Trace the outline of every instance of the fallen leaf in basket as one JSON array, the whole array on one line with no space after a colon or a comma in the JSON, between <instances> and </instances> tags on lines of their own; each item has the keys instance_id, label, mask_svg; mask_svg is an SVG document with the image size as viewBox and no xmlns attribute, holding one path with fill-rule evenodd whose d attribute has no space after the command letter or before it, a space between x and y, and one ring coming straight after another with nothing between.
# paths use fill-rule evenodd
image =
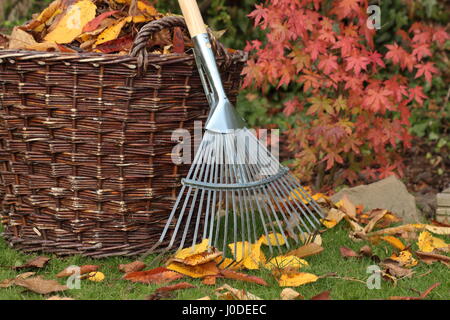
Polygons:
<instances>
[{"instance_id":1,"label":"fallen leaf in basket","mask_svg":"<svg viewBox=\"0 0 450 320\"><path fill-rule=\"evenodd\" d=\"M311 298L310 300L331 300L330 295L330 291L325 291Z\"/></svg>"},{"instance_id":2,"label":"fallen leaf in basket","mask_svg":"<svg viewBox=\"0 0 450 320\"><path fill-rule=\"evenodd\" d=\"M174 27L173 44L173 51L174 53L183 54L185 51L185 45L184 34L181 28L180 27L176 27L175 29Z\"/></svg>"},{"instance_id":3,"label":"fallen leaf in basket","mask_svg":"<svg viewBox=\"0 0 450 320\"><path fill-rule=\"evenodd\" d=\"M82 31L83 33L90 32L94 31L98 29L102 23L102 21L117 13L121 12L117 10L113 10L113 11L104 12L90 21L84 26Z\"/></svg>"},{"instance_id":4,"label":"fallen leaf in basket","mask_svg":"<svg viewBox=\"0 0 450 320\"><path fill-rule=\"evenodd\" d=\"M342 257L349 258L354 257L358 258L361 256L350 248L342 246L344 247L340 247L340 253Z\"/></svg>"},{"instance_id":5,"label":"fallen leaf in basket","mask_svg":"<svg viewBox=\"0 0 450 320\"><path fill-rule=\"evenodd\" d=\"M269 246L269 244L273 246L278 245L283 245L286 243L284 238L282 234L280 233L272 233L268 234L268 237L265 236L267 235L262 235L259 241L261 241L261 243L266 245Z\"/></svg>"},{"instance_id":6,"label":"fallen leaf in basket","mask_svg":"<svg viewBox=\"0 0 450 320\"><path fill-rule=\"evenodd\" d=\"M75 300L74 298L66 297L62 297L55 295L56 296L52 296L46 299L47 300Z\"/></svg>"},{"instance_id":7,"label":"fallen leaf in basket","mask_svg":"<svg viewBox=\"0 0 450 320\"><path fill-rule=\"evenodd\" d=\"M300 258L303 258L321 253L324 249L319 245L315 243L310 243L308 244L300 247L287 253L287 255L293 255Z\"/></svg>"},{"instance_id":8,"label":"fallen leaf in basket","mask_svg":"<svg viewBox=\"0 0 450 320\"><path fill-rule=\"evenodd\" d=\"M56 280L46 280L38 276L36 277L28 278L24 279L20 278L15 280L13 284L24 287L33 292L41 294L47 294L55 292L64 291L68 289L68 287L64 285L59 284Z\"/></svg>"},{"instance_id":9,"label":"fallen leaf in basket","mask_svg":"<svg viewBox=\"0 0 450 320\"><path fill-rule=\"evenodd\" d=\"M128 280L133 282L137 282L147 284L157 284L166 283L183 278L183 275L172 271L166 268L160 267L151 270L132 272L128 273L124 275L123 279Z\"/></svg>"},{"instance_id":10,"label":"fallen leaf in basket","mask_svg":"<svg viewBox=\"0 0 450 320\"><path fill-rule=\"evenodd\" d=\"M23 30L18 27L15 27L12 32L10 39L8 48L11 49L27 49L29 46L34 45L37 43L32 35Z\"/></svg>"},{"instance_id":11,"label":"fallen leaf in basket","mask_svg":"<svg viewBox=\"0 0 450 320\"><path fill-rule=\"evenodd\" d=\"M260 266L266 264L266 258L264 254L261 250L261 245L262 241L260 239L257 243L253 244L246 241L243 242L231 243L228 246L230 249L237 262L242 262L244 267L250 270L255 270L260 268Z\"/></svg>"},{"instance_id":12,"label":"fallen leaf in basket","mask_svg":"<svg viewBox=\"0 0 450 320\"><path fill-rule=\"evenodd\" d=\"M310 273L298 272L290 272L288 273L282 274L279 280L278 281L279 285L283 287L296 287L309 283L316 282L319 278L315 275Z\"/></svg>"},{"instance_id":13,"label":"fallen leaf in basket","mask_svg":"<svg viewBox=\"0 0 450 320\"><path fill-rule=\"evenodd\" d=\"M299 293L291 288L286 288L281 291L280 296L281 300L295 300L304 299L304 297Z\"/></svg>"},{"instance_id":14,"label":"fallen leaf in basket","mask_svg":"<svg viewBox=\"0 0 450 320\"><path fill-rule=\"evenodd\" d=\"M96 49L103 53L110 54L108 53L113 53L123 51L123 50L127 51L131 49L133 45L134 40L131 34L126 36L122 37L112 40L104 42L96 46Z\"/></svg>"},{"instance_id":15,"label":"fallen leaf in basket","mask_svg":"<svg viewBox=\"0 0 450 320\"><path fill-rule=\"evenodd\" d=\"M178 272L179 273L194 278L202 278L208 276L218 275L221 272L217 266L215 260L210 262L195 266L191 266L187 265L177 262L171 262L167 267L167 269Z\"/></svg>"},{"instance_id":16,"label":"fallen leaf in basket","mask_svg":"<svg viewBox=\"0 0 450 320\"><path fill-rule=\"evenodd\" d=\"M32 20L22 28L25 30L32 30L38 32L39 32L43 31L44 27L56 16L62 12L61 4L61 0L58 0L54 1L46 8L39 14L37 18Z\"/></svg>"},{"instance_id":17,"label":"fallen leaf in basket","mask_svg":"<svg viewBox=\"0 0 450 320\"><path fill-rule=\"evenodd\" d=\"M170 292L178 290L188 289L191 288L196 288L196 286L192 284L186 282L182 282L173 285L162 287L159 288L155 290L155 293Z\"/></svg>"},{"instance_id":18,"label":"fallen leaf in basket","mask_svg":"<svg viewBox=\"0 0 450 320\"><path fill-rule=\"evenodd\" d=\"M42 268L47 264L50 259L50 258L42 256L40 256L30 260L24 264L19 266L16 266L12 267L12 269L17 270L28 268Z\"/></svg>"},{"instance_id":19,"label":"fallen leaf in basket","mask_svg":"<svg viewBox=\"0 0 450 320\"><path fill-rule=\"evenodd\" d=\"M327 215L324 219L321 219L322 224L329 229L333 228L334 227L344 218L345 214L340 210L333 208L331 209L330 209Z\"/></svg>"},{"instance_id":20,"label":"fallen leaf in basket","mask_svg":"<svg viewBox=\"0 0 450 320\"><path fill-rule=\"evenodd\" d=\"M119 264L118 269L119 267L119 271L126 273L135 272L143 270L146 266L146 265L144 262L140 261L134 261L134 262L126 264Z\"/></svg>"},{"instance_id":21,"label":"fallen leaf in basket","mask_svg":"<svg viewBox=\"0 0 450 320\"><path fill-rule=\"evenodd\" d=\"M271 259L265 266L266 268L271 270L272 269L276 268L280 269L289 268L300 268L306 266L308 266L308 262L294 255L287 255L285 256L279 256Z\"/></svg>"},{"instance_id":22,"label":"fallen leaf in basket","mask_svg":"<svg viewBox=\"0 0 450 320\"><path fill-rule=\"evenodd\" d=\"M424 231L419 234L418 244L417 242L420 251L428 253L432 252L436 249L441 249L448 248L449 246L445 241L436 237L432 236L429 232L425 231Z\"/></svg>"},{"instance_id":23,"label":"fallen leaf in basket","mask_svg":"<svg viewBox=\"0 0 450 320\"><path fill-rule=\"evenodd\" d=\"M98 270L99 266L95 265L84 265L79 267L77 266L70 266L66 268L62 271L57 274L56 277L59 278L68 277L79 272L79 275L82 275L90 273Z\"/></svg>"},{"instance_id":24,"label":"fallen leaf in basket","mask_svg":"<svg viewBox=\"0 0 450 320\"><path fill-rule=\"evenodd\" d=\"M216 289L215 292L218 298L222 300L262 300L262 299L256 296L245 290L236 289L226 284Z\"/></svg>"},{"instance_id":25,"label":"fallen leaf in basket","mask_svg":"<svg viewBox=\"0 0 450 320\"><path fill-rule=\"evenodd\" d=\"M225 269L221 271L221 275L228 279L238 280L241 281L255 283L260 285L267 286L268 285L266 281L256 276L249 275L231 270Z\"/></svg>"},{"instance_id":26,"label":"fallen leaf in basket","mask_svg":"<svg viewBox=\"0 0 450 320\"><path fill-rule=\"evenodd\" d=\"M406 267L412 267L416 265L417 265L418 261L413 257L411 252L408 250L403 250L398 254L394 254L389 258L398 262L399 262L400 265Z\"/></svg>"},{"instance_id":27,"label":"fallen leaf in basket","mask_svg":"<svg viewBox=\"0 0 450 320\"><path fill-rule=\"evenodd\" d=\"M168 263L174 262L178 262L189 266L195 266L207 263L213 261L217 258L222 256L222 252L218 251L214 248L204 252L194 254L190 256L186 257L182 259L174 257L174 258L169 259Z\"/></svg>"},{"instance_id":28,"label":"fallen leaf in basket","mask_svg":"<svg viewBox=\"0 0 450 320\"><path fill-rule=\"evenodd\" d=\"M69 7L63 15L64 15L57 23L54 29L43 38L48 42L53 42L61 44L69 43L76 39L81 34L84 27L87 23L95 18L97 6L90 0L80 0Z\"/></svg>"},{"instance_id":29,"label":"fallen leaf in basket","mask_svg":"<svg viewBox=\"0 0 450 320\"><path fill-rule=\"evenodd\" d=\"M113 40L118 38L122 30L122 29L127 23L132 21L132 17L127 17L119 20L112 25L105 29L98 37L96 42L95 43L96 46L103 43Z\"/></svg>"},{"instance_id":30,"label":"fallen leaf in basket","mask_svg":"<svg viewBox=\"0 0 450 320\"><path fill-rule=\"evenodd\" d=\"M101 282L105 279L105 275L102 272L96 271L92 272L91 272L87 275L87 279L94 282Z\"/></svg>"},{"instance_id":31,"label":"fallen leaf in basket","mask_svg":"<svg viewBox=\"0 0 450 320\"><path fill-rule=\"evenodd\" d=\"M7 288L15 284L15 280L20 279L26 279L37 274L34 272L27 272L18 275L14 278L12 279L5 279L0 282L0 288Z\"/></svg>"},{"instance_id":32,"label":"fallen leaf in basket","mask_svg":"<svg viewBox=\"0 0 450 320\"><path fill-rule=\"evenodd\" d=\"M174 256L174 258L180 259L184 259L190 256L201 253L205 252L210 248L208 239L203 239L202 242L193 246L182 249L177 252Z\"/></svg>"},{"instance_id":33,"label":"fallen leaf in basket","mask_svg":"<svg viewBox=\"0 0 450 320\"><path fill-rule=\"evenodd\" d=\"M403 251L406 247L401 240L393 236L384 236L380 238L393 246L394 247L402 251L402 249Z\"/></svg>"},{"instance_id":34,"label":"fallen leaf in basket","mask_svg":"<svg viewBox=\"0 0 450 320\"><path fill-rule=\"evenodd\" d=\"M396 296L392 296L388 299L393 300L422 300L426 298L431 292L433 290L441 284L442 283L436 283L429 287L428 289L421 293L419 297L406 297Z\"/></svg>"},{"instance_id":35,"label":"fallen leaf in basket","mask_svg":"<svg viewBox=\"0 0 450 320\"><path fill-rule=\"evenodd\" d=\"M137 4L138 9L143 13L151 17L155 17L160 14L158 12L158 11L151 5L142 1L138 1Z\"/></svg>"}]
</instances>

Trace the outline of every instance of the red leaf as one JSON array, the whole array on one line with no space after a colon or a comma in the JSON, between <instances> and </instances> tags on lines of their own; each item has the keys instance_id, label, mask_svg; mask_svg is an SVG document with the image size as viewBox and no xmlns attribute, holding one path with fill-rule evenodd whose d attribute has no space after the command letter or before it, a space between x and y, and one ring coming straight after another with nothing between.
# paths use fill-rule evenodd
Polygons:
<instances>
[{"instance_id":1,"label":"red leaf","mask_svg":"<svg viewBox=\"0 0 450 320\"><path fill-rule=\"evenodd\" d=\"M174 27L173 42L173 52L175 53L182 54L185 52L185 48L184 35L182 29L178 27L176 27L175 29Z\"/></svg>"},{"instance_id":2,"label":"red leaf","mask_svg":"<svg viewBox=\"0 0 450 320\"><path fill-rule=\"evenodd\" d=\"M356 252L349 248L345 247L341 247L339 250L342 257L348 258L353 257L359 257L359 253L358 255Z\"/></svg>"},{"instance_id":3,"label":"red leaf","mask_svg":"<svg viewBox=\"0 0 450 320\"><path fill-rule=\"evenodd\" d=\"M267 282L261 278L230 270L226 269L222 269L224 270L221 270L221 274L226 278L231 279L254 283L265 286L268 286Z\"/></svg>"},{"instance_id":4,"label":"red leaf","mask_svg":"<svg viewBox=\"0 0 450 320\"><path fill-rule=\"evenodd\" d=\"M311 298L310 300L331 300L330 295L330 291L325 291Z\"/></svg>"},{"instance_id":5,"label":"red leaf","mask_svg":"<svg viewBox=\"0 0 450 320\"><path fill-rule=\"evenodd\" d=\"M110 53L118 52L131 49L134 40L132 35L128 35L123 37L108 41L97 45L96 49L100 50L102 52L107 54Z\"/></svg>"},{"instance_id":6,"label":"red leaf","mask_svg":"<svg viewBox=\"0 0 450 320\"><path fill-rule=\"evenodd\" d=\"M91 32L96 30L100 25L103 20L119 12L121 12L117 10L113 11L109 11L101 14L89 22L85 25L82 31L83 33L87 32Z\"/></svg>"},{"instance_id":7,"label":"red leaf","mask_svg":"<svg viewBox=\"0 0 450 320\"><path fill-rule=\"evenodd\" d=\"M163 267L159 267L151 270L141 271L134 272L128 273L122 278L133 282L145 283L143 284L164 283L169 282L183 278L183 275L167 269Z\"/></svg>"},{"instance_id":8,"label":"red leaf","mask_svg":"<svg viewBox=\"0 0 450 320\"><path fill-rule=\"evenodd\" d=\"M426 81L431 83L432 78L432 74L437 74L438 72L438 70L434 67L434 63L432 62L428 62L425 64L419 64L415 65L416 70L417 68L417 74L416 72L415 78L418 78L423 75L425 77Z\"/></svg>"}]
</instances>

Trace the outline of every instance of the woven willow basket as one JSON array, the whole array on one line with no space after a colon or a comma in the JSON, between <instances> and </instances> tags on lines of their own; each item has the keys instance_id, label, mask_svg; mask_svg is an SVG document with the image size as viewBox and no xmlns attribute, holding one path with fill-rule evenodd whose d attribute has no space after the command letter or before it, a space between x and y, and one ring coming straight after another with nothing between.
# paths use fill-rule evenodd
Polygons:
<instances>
[{"instance_id":1,"label":"woven willow basket","mask_svg":"<svg viewBox=\"0 0 450 320\"><path fill-rule=\"evenodd\" d=\"M146 53L146 45L152 34L165 28L185 27L184 20L178 17L167 17L148 24L139 31L131 54L126 56L88 53L70 54L0 50L0 159L1 181L4 194L2 219L5 239L14 247L24 251L40 251L64 255L79 254L92 257L129 256L144 252L158 240L179 189L181 179L187 172L189 165L175 165L172 160L172 151L177 142L172 141L172 132L179 127L193 131L195 120L205 120L209 108L192 54L155 55ZM230 54L215 40L213 44L226 89L231 100L235 100L241 80L240 74L245 63L245 55L241 52Z\"/></svg>"}]
</instances>

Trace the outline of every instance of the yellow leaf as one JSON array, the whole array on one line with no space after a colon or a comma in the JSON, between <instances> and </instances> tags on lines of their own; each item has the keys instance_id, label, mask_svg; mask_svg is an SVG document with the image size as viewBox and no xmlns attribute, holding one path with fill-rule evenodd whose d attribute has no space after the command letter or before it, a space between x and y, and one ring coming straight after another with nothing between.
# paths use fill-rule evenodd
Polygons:
<instances>
[{"instance_id":1,"label":"yellow leaf","mask_svg":"<svg viewBox=\"0 0 450 320\"><path fill-rule=\"evenodd\" d=\"M96 45L98 45L108 41L114 40L118 38L120 34L122 29L125 25L126 24L132 21L133 17L129 16L130 17L123 18L119 20L115 23L107 28L99 35L95 44Z\"/></svg>"},{"instance_id":2,"label":"yellow leaf","mask_svg":"<svg viewBox=\"0 0 450 320\"><path fill-rule=\"evenodd\" d=\"M10 37L9 47L7 48L12 49L27 49L27 47L33 45L37 44L37 43L32 35L23 30L18 28L19 27L15 27Z\"/></svg>"},{"instance_id":3,"label":"yellow leaf","mask_svg":"<svg viewBox=\"0 0 450 320\"><path fill-rule=\"evenodd\" d=\"M263 245L264 244L268 246L270 242L270 245L283 245L286 243L282 234L280 233L275 233L277 234L271 233L267 235L269 236L267 238L266 235L260 236L262 237L258 240L261 241Z\"/></svg>"},{"instance_id":4,"label":"yellow leaf","mask_svg":"<svg viewBox=\"0 0 450 320\"><path fill-rule=\"evenodd\" d=\"M90 21L95 18L97 6L89 0L80 0L69 7L64 14L64 15L52 31L45 36L45 41L50 42L55 42L59 44L63 44L72 42L76 38L81 34L84 26Z\"/></svg>"},{"instance_id":5,"label":"yellow leaf","mask_svg":"<svg viewBox=\"0 0 450 320\"><path fill-rule=\"evenodd\" d=\"M279 280L278 281L279 285L283 287L296 287L309 283L315 282L319 279L316 275L309 273L297 272L293 272L295 273L282 274Z\"/></svg>"},{"instance_id":6,"label":"yellow leaf","mask_svg":"<svg viewBox=\"0 0 450 320\"><path fill-rule=\"evenodd\" d=\"M218 265L219 263L221 264L217 266L222 269L237 270L244 268L243 261L236 261L230 258L227 258L219 257L215 259L215 261Z\"/></svg>"},{"instance_id":7,"label":"yellow leaf","mask_svg":"<svg viewBox=\"0 0 450 320\"><path fill-rule=\"evenodd\" d=\"M428 252L432 252L436 249L439 249L448 247L448 244L443 240L432 236L429 232L425 231L424 231L420 233L418 240L418 246L420 251L430 253Z\"/></svg>"},{"instance_id":8,"label":"yellow leaf","mask_svg":"<svg viewBox=\"0 0 450 320\"><path fill-rule=\"evenodd\" d=\"M278 269L289 268L300 268L304 266L308 266L308 262L305 260L293 255L290 255L286 256L279 256L271 259L265 266L266 268L270 270L274 268L280 268Z\"/></svg>"},{"instance_id":9,"label":"yellow leaf","mask_svg":"<svg viewBox=\"0 0 450 320\"><path fill-rule=\"evenodd\" d=\"M152 6L147 4L142 1L138 1L137 5L139 10L144 13L152 17L156 16L158 15L158 11Z\"/></svg>"},{"instance_id":10,"label":"yellow leaf","mask_svg":"<svg viewBox=\"0 0 450 320\"><path fill-rule=\"evenodd\" d=\"M288 199L288 200L292 200L296 199L297 200L301 200L303 203L308 204L310 201L311 193L311 189L308 187L304 187L302 191L302 189L296 189L290 192L290 196Z\"/></svg>"},{"instance_id":11,"label":"yellow leaf","mask_svg":"<svg viewBox=\"0 0 450 320\"><path fill-rule=\"evenodd\" d=\"M381 237L381 239L387 242L396 248L400 250L404 250L406 248L404 244L403 244L401 240L393 236L385 236Z\"/></svg>"},{"instance_id":12,"label":"yellow leaf","mask_svg":"<svg viewBox=\"0 0 450 320\"><path fill-rule=\"evenodd\" d=\"M170 259L169 262L178 262L187 265L194 266L202 264L207 263L214 260L222 255L222 252L220 252L214 249L214 250L202 252L203 253L197 253L187 257L183 258L184 259L174 258Z\"/></svg>"},{"instance_id":13,"label":"yellow leaf","mask_svg":"<svg viewBox=\"0 0 450 320\"><path fill-rule=\"evenodd\" d=\"M417 265L418 261L413 257L411 252L407 250L403 250L397 255L398 254L394 254L389 258L398 262L403 266L408 267L412 267L416 265Z\"/></svg>"},{"instance_id":14,"label":"yellow leaf","mask_svg":"<svg viewBox=\"0 0 450 320\"><path fill-rule=\"evenodd\" d=\"M321 219L322 224L329 229L333 228L334 227L344 218L345 214L341 211L337 209L333 208L328 212L326 219Z\"/></svg>"},{"instance_id":15,"label":"yellow leaf","mask_svg":"<svg viewBox=\"0 0 450 320\"><path fill-rule=\"evenodd\" d=\"M196 245L193 247L189 247L179 250L174 256L175 258L180 259L184 259L197 254L202 253L208 250L209 246L209 239L204 239L201 243Z\"/></svg>"},{"instance_id":16,"label":"yellow leaf","mask_svg":"<svg viewBox=\"0 0 450 320\"><path fill-rule=\"evenodd\" d=\"M61 5L61 1L60 0L56 0L51 3L48 7L43 10L37 18L33 20L24 27L28 30L32 30L36 32L41 32L43 31L45 26L51 25L50 24L56 16L62 13Z\"/></svg>"},{"instance_id":17,"label":"yellow leaf","mask_svg":"<svg viewBox=\"0 0 450 320\"><path fill-rule=\"evenodd\" d=\"M202 278L208 276L218 275L220 272L217 266L215 260L207 263L195 266L191 266L185 265L181 263L175 262L170 263L167 267L167 269L186 275L193 278Z\"/></svg>"},{"instance_id":18,"label":"yellow leaf","mask_svg":"<svg viewBox=\"0 0 450 320\"><path fill-rule=\"evenodd\" d=\"M266 259L264 254L261 250L261 240L256 243L257 244L252 244L246 241L242 242L232 243L228 245L232 252L235 257L236 261L240 262L241 260L244 267L250 270L255 270L260 268L260 265L264 265L266 263Z\"/></svg>"},{"instance_id":19,"label":"yellow leaf","mask_svg":"<svg viewBox=\"0 0 450 320\"><path fill-rule=\"evenodd\" d=\"M88 274L88 278L87 279L94 282L101 282L105 279L105 275L101 272L99 272L95 271L97 272L92 272Z\"/></svg>"}]
</instances>

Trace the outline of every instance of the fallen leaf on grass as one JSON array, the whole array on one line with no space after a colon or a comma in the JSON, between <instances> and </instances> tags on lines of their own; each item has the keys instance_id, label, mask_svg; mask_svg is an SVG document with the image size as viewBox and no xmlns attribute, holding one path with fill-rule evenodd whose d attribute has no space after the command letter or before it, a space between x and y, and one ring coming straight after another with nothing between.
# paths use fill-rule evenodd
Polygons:
<instances>
[{"instance_id":1,"label":"fallen leaf on grass","mask_svg":"<svg viewBox=\"0 0 450 320\"><path fill-rule=\"evenodd\" d=\"M306 266L308 266L308 262L296 256L292 255L288 255L284 256L279 256L271 259L264 267L270 270L276 268L280 269L289 268L300 268Z\"/></svg>"},{"instance_id":2,"label":"fallen leaf on grass","mask_svg":"<svg viewBox=\"0 0 450 320\"><path fill-rule=\"evenodd\" d=\"M175 257L168 260L168 264L175 262L181 263L185 265L192 266L196 266L204 264L213 261L217 258L221 256L222 256L222 252L215 250L217 249L212 249L212 250L194 254L186 257L182 259L178 258Z\"/></svg>"},{"instance_id":3,"label":"fallen leaf on grass","mask_svg":"<svg viewBox=\"0 0 450 320\"><path fill-rule=\"evenodd\" d=\"M317 281L320 278L315 275L310 273L298 272L289 272L281 275L278 281L279 285L283 287L296 287L309 283Z\"/></svg>"},{"instance_id":4,"label":"fallen leaf on grass","mask_svg":"<svg viewBox=\"0 0 450 320\"><path fill-rule=\"evenodd\" d=\"M195 300L210 300L212 299L208 296L205 296L203 297Z\"/></svg>"},{"instance_id":5,"label":"fallen leaf on grass","mask_svg":"<svg viewBox=\"0 0 450 320\"><path fill-rule=\"evenodd\" d=\"M162 287L159 288L155 290L155 293L159 294L165 292L171 292L173 291L187 289L192 288L196 288L196 286L192 284L186 282L182 282L173 285Z\"/></svg>"},{"instance_id":6,"label":"fallen leaf on grass","mask_svg":"<svg viewBox=\"0 0 450 320\"><path fill-rule=\"evenodd\" d=\"M449 245L443 240L433 236L429 232L425 231L424 231L422 232L421 232L418 239L418 243L419 251L421 251L427 253L433 252L436 249L448 249Z\"/></svg>"},{"instance_id":7,"label":"fallen leaf on grass","mask_svg":"<svg viewBox=\"0 0 450 320\"><path fill-rule=\"evenodd\" d=\"M82 275L90 273L98 270L99 266L95 265L84 265L79 267L77 266L70 266L66 268L62 271L57 274L56 276L57 278L61 278L68 277L79 272L80 275Z\"/></svg>"},{"instance_id":8,"label":"fallen leaf on grass","mask_svg":"<svg viewBox=\"0 0 450 320\"><path fill-rule=\"evenodd\" d=\"M310 300L331 300L330 295L330 291L325 291L311 298Z\"/></svg>"},{"instance_id":9,"label":"fallen leaf on grass","mask_svg":"<svg viewBox=\"0 0 450 320\"><path fill-rule=\"evenodd\" d=\"M412 267L417 265L418 261L413 257L411 252L408 250L403 250L398 254L394 254L389 258L396 261L402 266L407 267Z\"/></svg>"},{"instance_id":10,"label":"fallen leaf on grass","mask_svg":"<svg viewBox=\"0 0 450 320\"><path fill-rule=\"evenodd\" d=\"M406 247L401 240L393 236L384 236L380 239L383 240L387 242L393 246L394 247L400 250L405 250Z\"/></svg>"},{"instance_id":11,"label":"fallen leaf on grass","mask_svg":"<svg viewBox=\"0 0 450 320\"><path fill-rule=\"evenodd\" d=\"M12 269L17 270L29 268L42 268L47 264L50 259L50 258L42 256L40 256L30 260L24 264L19 266L16 266L12 267Z\"/></svg>"},{"instance_id":12,"label":"fallen leaf on grass","mask_svg":"<svg viewBox=\"0 0 450 320\"><path fill-rule=\"evenodd\" d=\"M221 275L228 279L238 280L241 281L254 283L265 286L268 286L267 282L261 278L254 276L238 272L232 270L224 269L225 270L221 270Z\"/></svg>"},{"instance_id":13,"label":"fallen leaf on grass","mask_svg":"<svg viewBox=\"0 0 450 320\"><path fill-rule=\"evenodd\" d=\"M372 213L373 217L372 218L369 222L364 228L364 233L368 233L372 231L376 225L388 212L388 210L384 210L379 209L372 211Z\"/></svg>"},{"instance_id":14,"label":"fallen leaf on grass","mask_svg":"<svg viewBox=\"0 0 450 320\"><path fill-rule=\"evenodd\" d=\"M292 255L300 258L304 258L307 257L321 253L324 249L324 248L319 245L315 243L310 243L308 244L300 247L287 253L287 255Z\"/></svg>"},{"instance_id":15,"label":"fallen leaf on grass","mask_svg":"<svg viewBox=\"0 0 450 320\"><path fill-rule=\"evenodd\" d=\"M283 245L286 243L284 238L282 234L280 233L271 233L267 235L269 236L267 238L266 235L260 236L262 237L258 240L262 242L261 243L266 245L269 246L269 244L273 246L278 245Z\"/></svg>"},{"instance_id":16,"label":"fallen leaf on grass","mask_svg":"<svg viewBox=\"0 0 450 320\"><path fill-rule=\"evenodd\" d=\"M446 265L450 267L450 257L448 256L434 253L430 253L418 251L416 253L420 260L424 262L424 263L431 264L439 261Z\"/></svg>"},{"instance_id":17,"label":"fallen leaf on grass","mask_svg":"<svg viewBox=\"0 0 450 320\"><path fill-rule=\"evenodd\" d=\"M132 282L137 282L147 284L157 284L166 283L183 278L183 275L172 271L166 268L160 267L151 270L132 272L128 273L124 275L123 279L128 280Z\"/></svg>"},{"instance_id":18,"label":"fallen leaf on grass","mask_svg":"<svg viewBox=\"0 0 450 320\"><path fill-rule=\"evenodd\" d=\"M209 239L205 239L200 243L190 247L184 248L180 250L175 253L174 258L180 259L184 259L191 256L201 253L205 252L210 248L209 243Z\"/></svg>"},{"instance_id":19,"label":"fallen leaf on grass","mask_svg":"<svg viewBox=\"0 0 450 320\"><path fill-rule=\"evenodd\" d=\"M343 211L350 217L353 219L357 218L356 217L356 209L355 205L351 202L346 193L341 200L336 204L337 207Z\"/></svg>"},{"instance_id":20,"label":"fallen leaf on grass","mask_svg":"<svg viewBox=\"0 0 450 320\"><path fill-rule=\"evenodd\" d=\"M121 264L118 266L119 270L120 271L126 273L135 272L143 270L146 266L146 264L141 261L136 261L126 264Z\"/></svg>"},{"instance_id":21,"label":"fallen leaf on grass","mask_svg":"<svg viewBox=\"0 0 450 320\"><path fill-rule=\"evenodd\" d=\"M304 299L304 297L299 293L291 288L284 288L280 294L281 301L282 300L295 300Z\"/></svg>"},{"instance_id":22,"label":"fallen leaf on grass","mask_svg":"<svg viewBox=\"0 0 450 320\"><path fill-rule=\"evenodd\" d=\"M256 270L260 268L260 266L266 264L266 258L264 254L261 250L262 239L260 239L257 243L253 244L246 241L243 242L231 243L228 245L236 261L241 262L244 267L250 270Z\"/></svg>"},{"instance_id":23,"label":"fallen leaf on grass","mask_svg":"<svg viewBox=\"0 0 450 320\"><path fill-rule=\"evenodd\" d=\"M185 265L185 264L177 262L171 262L167 267L167 269L178 272L179 273L194 278L202 278L208 276L218 275L221 272L217 266L215 260L210 262L206 263L200 265L194 266Z\"/></svg>"},{"instance_id":24,"label":"fallen leaf on grass","mask_svg":"<svg viewBox=\"0 0 450 320\"><path fill-rule=\"evenodd\" d=\"M38 276L36 277L23 279L21 278L15 280L13 284L24 287L33 292L41 294L47 294L55 292L64 291L68 289L68 287L64 285L59 284L56 280L46 280Z\"/></svg>"},{"instance_id":25,"label":"fallen leaf on grass","mask_svg":"<svg viewBox=\"0 0 450 320\"><path fill-rule=\"evenodd\" d=\"M415 297L410 297L396 296L392 296L388 299L393 300L422 300L426 298L431 292L433 290L441 284L442 283L436 283L434 284L426 290L419 295L421 296Z\"/></svg>"},{"instance_id":26,"label":"fallen leaf on grass","mask_svg":"<svg viewBox=\"0 0 450 320\"><path fill-rule=\"evenodd\" d=\"M369 237L379 235L392 235L405 233L409 232L413 232L417 230L426 230L431 232L435 234L444 235L450 235L450 227L444 227L422 224L407 224L401 226L388 228L375 231L368 234Z\"/></svg>"},{"instance_id":27,"label":"fallen leaf on grass","mask_svg":"<svg viewBox=\"0 0 450 320\"><path fill-rule=\"evenodd\" d=\"M345 217L345 213L340 210L333 208L331 209L330 209L327 215L324 219L321 219L322 224L329 229L333 228L334 227Z\"/></svg>"},{"instance_id":28,"label":"fallen leaf on grass","mask_svg":"<svg viewBox=\"0 0 450 320\"><path fill-rule=\"evenodd\" d=\"M373 258L373 253L371 247L367 245L366 245L362 247L361 247L359 251L360 255L371 258L372 256Z\"/></svg>"},{"instance_id":29,"label":"fallen leaf on grass","mask_svg":"<svg viewBox=\"0 0 450 320\"><path fill-rule=\"evenodd\" d=\"M101 282L105 279L105 275L101 272L95 271L93 272L91 272L85 277L89 280L95 282Z\"/></svg>"},{"instance_id":30,"label":"fallen leaf on grass","mask_svg":"<svg viewBox=\"0 0 450 320\"><path fill-rule=\"evenodd\" d=\"M358 258L361 256L350 248L342 246L344 247L340 247L340 253L342 257L346 258L350 258L354 257Z\"/></svg>"},{"instance_id":31,"label":"fallen leaf on grass","mask_svg":"<svg viewBox=\"0 0 450 320\"><path fill-rule=\"evenodd\" d=\"M47 300L75 300L74 298L66 297L54 296L52 296L46 299Z\"/></svg>"},{"instance_id":32,"label":"fallen leaf on grass","mask_svg":"<svg viewBox=\"0 0 450 320\"><path fill-rule=\"evenodd\" d=\"M262 300L262 299L256 296L245 290L236 289L226 284L216 289L215 292L218 298L222 300Z\"/></svg>"},{"instance_id":33,"label":"fallen leaf on grass","mask_svg":"<svg viewBox=\"0 0 450 320\"><path fill-rule=\"evenodd\" d=\"M37 274L34 272L25 272L27 273L20 274L15 277L16 278L10 279L5 279L0 282L0 288L6 288L10 287L15 284L15 280L20 279L26 279Z\"/></svg>"},{"instance_id":34,"label":"fallen leaf on grass","mask_svg":"<svg viewBox=\"0 0 450 320\"><path fill-rule=\"evenodd\" d=\"M411 277L414 273L413 271L409 269L403 268L396 263L387 261L389 260L389 259L385 262L381 263L381 265L384 269L384 272L398 279L407 277Z\"/></svg>"},{"instance_id":35,"label":"fallen leaf on grass","mask_svg":"<svg viewBox=\"0 0 450 320\"><path fill-rule=\"evenodd\" d=\"M216 285L217 276L206 276L204 279L203 277L202 284L207 285Z\"/></svg>"}]
</instances>

